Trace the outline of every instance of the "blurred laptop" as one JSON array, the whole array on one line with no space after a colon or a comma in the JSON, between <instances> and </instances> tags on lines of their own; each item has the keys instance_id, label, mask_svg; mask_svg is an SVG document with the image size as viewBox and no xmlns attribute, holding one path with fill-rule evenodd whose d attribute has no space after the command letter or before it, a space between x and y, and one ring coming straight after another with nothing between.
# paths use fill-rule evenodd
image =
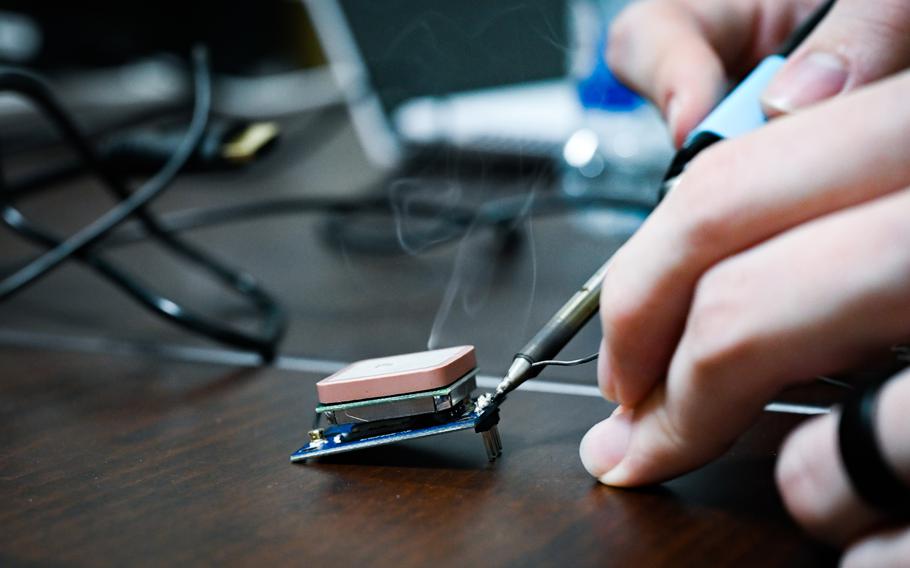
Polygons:
<instances>
[{"instance_id":1,"label":"blurred laptop","mask_svg":"<svg viewBox=\"0 0 910 568\"><path fill-rule=\"evenodd\" d=\"M565 33L563 0L438 1L418 0L303 0L350 112L355 130L369 159L378 165L391 168L439 147L458 150L459 154L527 160L552 160L560 157L564 144L582 121L582 111L574 84L565 78Z\"/></svg>"}]
</instances>

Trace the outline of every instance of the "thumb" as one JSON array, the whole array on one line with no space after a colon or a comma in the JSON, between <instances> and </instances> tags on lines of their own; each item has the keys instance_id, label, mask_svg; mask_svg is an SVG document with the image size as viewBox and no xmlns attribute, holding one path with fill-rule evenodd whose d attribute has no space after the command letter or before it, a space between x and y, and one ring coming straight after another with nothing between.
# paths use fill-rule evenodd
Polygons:
<instances>
[{"instance_id":1,"label":"thumb","mask_svg":"<svg viewBox=\"0 0 910 568\"><path fill-rule=\"evenodd\" d=\"M910 3L905 0L839 0L815 30L791 56L764 93L762 101L767 115L772 116L789 113L896 72L910 64Z\"/></svg>"}]
</instances>

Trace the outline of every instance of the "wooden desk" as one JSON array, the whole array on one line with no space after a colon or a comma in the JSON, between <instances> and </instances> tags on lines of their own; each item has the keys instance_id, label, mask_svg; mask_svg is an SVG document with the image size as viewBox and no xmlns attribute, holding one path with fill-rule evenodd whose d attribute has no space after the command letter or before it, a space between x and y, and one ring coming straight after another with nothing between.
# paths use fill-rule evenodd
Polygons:
<instances>
[{"instance_id":1,"label":"wooden desk","mask_svg":"<svg viewBox=\"0 0 910 568\"><path fill-rule=\"evenodd\" d=\"M288 455L304 442L314 402L314 374L167 361L143 357L5 349L0 354L4 363L0 480L0 551L3 564L46 563L124 565L130 563L180 565L211 563L325 565L622 565L813 565L826 559L823 551L803 537L783 513L772 482L773 451L790 420L768 415L727 457L700 471L651 491L620 491L597 485L584 471L577 457L577 443L587 427L609 410L597 398L517 392L504 412L502 431L505 453L496 464L487 464L479 436L469 432L299 465L288 464Z\"/></svg>"},{"instance_id":2,"label":"wooden desk","mask_svg":"<svg viewBox=\"0 0 910 568\"><path fill-rule=\"evenodd\" d=\"M585 429L608 414L611 407L597 397L517 392L504 409L501 429L505 452L500 462L487 464L479 436L467 432L300 465L288 464L289 454L304 443L314 403L314 382L326 374L179 359L218 359L216 351L143 351L134 345L174 344L209 349L210 345L151 318L86 270L69 266L0 309L0 565L188 565L203 564L337 566L526 566L530 565L599 566L813 566L833 563L833 553L805 537L783 511L771 477L776 448L796 418L769 414L721 461L656 489L626 492L597 485L583 470L576 452ZM474 254L497 271L458 268L458 250L453 247L417 257L365 258L329 250L314 237L315 217L261 221L196 232L193 240L220 251L262 278L289 305L294 320L283 353L339 361L422 349L434 328L441 344L476 343L483 373L501 373L515 349L629 232L628 223L604 234L581 229L574 219L535 220L526 233L534 239L507 262ZM375 175L354 152L350 129L343 129L313 152L306 128L299 128L269 162L237 176L186 177L160 206L169 208L352 186ZM194 277L142 245L116 252L117 260L164 281L166 286L217 311L219 304ZM34 207L60 222L99 205L86 201L78 182L61 204L49 197ZM547 380L593 384L591 367L548 373ZM570 354L590 352L599 337L593 325L574 341ZM439 325L441 302L452 283L461 287L451 311ZM14 258L25 249L4 235L0 250ZM320 362L309 361L298 369L317 368Z\"/></svg>"}]
</instances>

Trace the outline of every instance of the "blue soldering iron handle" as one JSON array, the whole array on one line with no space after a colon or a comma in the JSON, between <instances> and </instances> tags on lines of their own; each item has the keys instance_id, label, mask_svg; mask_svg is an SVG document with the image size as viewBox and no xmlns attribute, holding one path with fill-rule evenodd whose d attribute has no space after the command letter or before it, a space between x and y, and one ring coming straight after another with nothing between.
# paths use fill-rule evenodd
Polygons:
<instances>
[{"instance_id":1,"label":"blue soldering iron handle","mask_svg":"<svg viewBox=\"0 0 910 568\"><path fill-rule=\"evenodd\" d=\"M693 130L686 139L684 146L691 145L699 135L708 134L723 139L736 137L756 129L765 124L767 120L760 102L762 94L786 61L784 56L776 54L766 58L704 119Z\"/></svg>"},{"instance_id":2,"label":"blue soldering iron handle","mask_svg":"<svg viewBox=\"0 0 910 568\"><path fill-rule=\"evenodd\" d=\"M833 5L834 0L828 0L815 11L791 36L778 53L766 58L732 91L723 100L702 122L697 125L687 137L682 147L675 156L665 176L660 198L666 194L691 160L700 152L718 141L742 135L760 127L768 121L761 106L761 96L785 62L787 56L795 50L825 16Z\"/></svg>"},{"instance_id":3,"label":"blue soldering iron handle","mask_svg":"<svg viewBox=\"0 0 910 568\"><path fill-rule=\"evenodd\" d=\"M674 182L698 153L717 142L747 133L758 128L768 122L761 106L761 95L785 61L785 57L776 53L764 59L736 88L726 96L716 108L692 130L675 156L665 176L661 192L661 199L672 187Z\"/></svg>"}]
</instances>

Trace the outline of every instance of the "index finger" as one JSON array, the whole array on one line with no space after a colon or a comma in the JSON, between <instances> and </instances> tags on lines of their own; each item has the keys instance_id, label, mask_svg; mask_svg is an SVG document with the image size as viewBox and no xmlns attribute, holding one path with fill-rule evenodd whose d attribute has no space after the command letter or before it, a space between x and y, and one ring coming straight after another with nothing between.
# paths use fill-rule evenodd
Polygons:
<instances>
[{"instance_id":1,"label":"index finger","mask_svg":"<svg viewBox=\"0 0 910 568\"><path fill-rule=\"evenodd\" d=\"M656 104L667 119L674 142L679 145L687 134L712 108L726 89L726 75L736 75L752 67L756 61L775 50L801 17L819 1L763 2L759 0L646 0L632 5L619 15L610 29L607 56L610 67L620 79Z\"/></svg>"}]
</instances>

